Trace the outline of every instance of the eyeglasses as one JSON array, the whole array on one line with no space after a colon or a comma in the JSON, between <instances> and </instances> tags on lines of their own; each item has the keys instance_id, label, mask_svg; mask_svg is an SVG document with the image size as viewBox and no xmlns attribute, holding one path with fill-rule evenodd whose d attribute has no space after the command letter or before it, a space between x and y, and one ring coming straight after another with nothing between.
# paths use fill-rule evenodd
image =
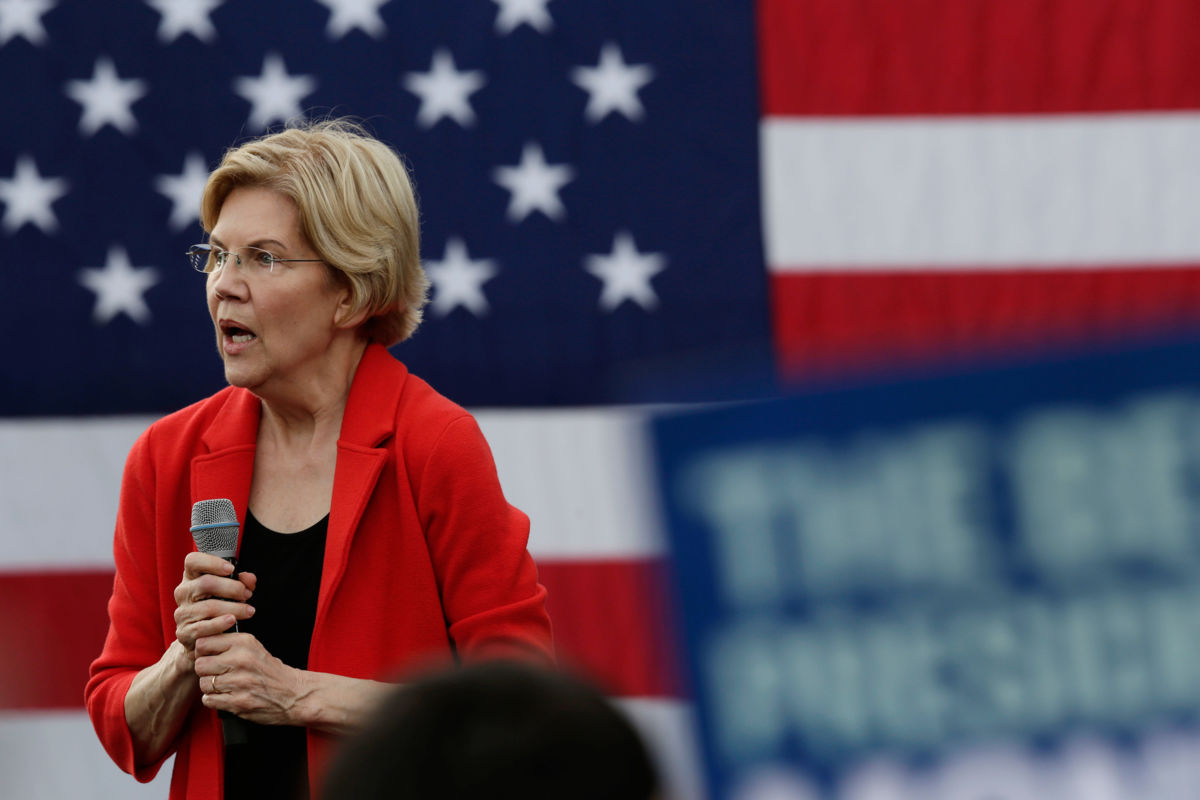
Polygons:
<instances>
[{"instance_id":1,"label":"eyeglasses","mask_svg":"<svg viewBox=\"0 0 1200 800\"><path fill-rule=\"evenodd\" d=\"M322 259L312 259L280 258L265 250L254 247L243 247L240 251L248 254L245 262L238 252L222 249L205 243L192 245L187 251L190 266L198 272L209 273L221 271L232 257L238 267L255 266L260 272L272 273L277 263L303 262L322 262Z\"/></svg>"}]
</instances>

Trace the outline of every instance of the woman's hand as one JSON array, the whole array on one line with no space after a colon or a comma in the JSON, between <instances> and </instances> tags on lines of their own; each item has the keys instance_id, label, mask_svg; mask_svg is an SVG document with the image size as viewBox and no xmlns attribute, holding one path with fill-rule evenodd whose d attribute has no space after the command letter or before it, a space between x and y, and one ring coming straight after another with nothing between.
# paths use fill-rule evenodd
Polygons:
<instances>
[{"instance_id":1,"label":"woman's hand","mask_svg":"<svg viewBox=\"0 0 1200 800\"><path fill-rule=\"evenodd\" d=\"M304 725L297 713L298 706L308 694L306 672L289 666L270 654L254 635L246 633L228 633L198 638L195 645L195 669L203 695L202 702L206 707L229 712L255 723L273 725Z\"/></svg>"},{"instance_id":2,"label":"woman's hand","mask_svg":"<svg viewBox=\"0 0 1200 800\"><path fill-rule=\"evenodd\" d=\"M198 638L223 631L232 626L235 619L245 619L253 615L253 609L244 603L257 583L254 575L245 572L238 581L230 578L233 567L221 558L193 551L185 557L183 578L173 594L177 605L175 613L176 637L157 662L141 670L134 679L124 700L125 717L132 736L135 762L140 765L152 764L162 758L178 735L196 698L198 681L194 671L195 645Z\"/></svg>"},{"instance_id":3,"label":"woman's hand","mask_svg":"<svg viewBox=\"0 0 1200 800\"><path fill-rule=\"evenodd\" d=\"M177 605L174 615L177 639L190 659L196 659L195 646L198 639L222 633L232 627L236 620L245 620L254 614L254 608L246 604L256 584L256 577L251 573L241 573L236 580L230 577L234 570L233 565L220 557L200 552L193 552L186 555L182 580L173 594Z\"/></svg>"}]
</instances>

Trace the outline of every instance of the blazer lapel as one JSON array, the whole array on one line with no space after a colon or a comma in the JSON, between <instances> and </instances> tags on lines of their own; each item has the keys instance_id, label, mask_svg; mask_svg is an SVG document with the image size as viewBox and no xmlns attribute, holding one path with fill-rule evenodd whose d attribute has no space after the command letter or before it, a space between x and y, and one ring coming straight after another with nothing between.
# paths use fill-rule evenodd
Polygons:
<instances>
[{"instance_id":1,"label":"blazer lapel","mask_svg":"<svg viewBox=\"0 0 1200 800\"><path fill-rule=\"evenodd\" d=\"M256 439L261 411L260 401L247 390L231 389L229 398L201 437L210 452L195 457L192 462L190 491L193 503L206 499L227 498L232 501L243 529L247 512L249 491L253 472Z\"/></svg>"},{"instance_id":2,"label":"blazer lapel","mask_svg":"<svg viewBox=\"0 0 1200 800\"><path fill-rule=\"evenodd\" d=\"M334 485L321 578L316 625L319 628L346 567L353 536L387 459L387 450L357 447L339 442Z\"/></svg>"},{"instance_id":3,"label":"blazer lapel","mask_svg":"<svg viewBox=\"0 0 1200 800\"><path fill-rule=\"evenodd\" d=\"M381 446L393 436L397 409L407 373L406 368L392 357L384 347L373 343L365 351L356 371L346 406L338 448L333 491L315 629L319 630L347 564L353 537L389 456L388 448Z\"/></svg>"}]
</instances>

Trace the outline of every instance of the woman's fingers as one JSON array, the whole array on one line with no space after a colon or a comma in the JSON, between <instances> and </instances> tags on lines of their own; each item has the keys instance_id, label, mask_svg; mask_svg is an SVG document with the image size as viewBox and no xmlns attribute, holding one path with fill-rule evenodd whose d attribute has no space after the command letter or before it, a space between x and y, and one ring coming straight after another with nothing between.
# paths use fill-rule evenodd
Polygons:
<instances>
[{"instance_id":1,"label":"woman's fingers","mask_svg":"<svg viewBox=\"0 0 1200 800\"><path fill-rule=\"evenodd\" d=\"M197 642L207 638L216 637L228 631L234 624L237 619L246 619L254 613L251 608L248 613L238 616L231 614L223 615L209 619L202 619L177 625L176 638L186 647L189 652L194 652Z\"/></svg>"},{"instance_id":2,"label":"woman's fingers","mask_svg":"<svg viewBox=\"0 0 1200 800\"><path fill-rule=\"evenodd\" d=\"M217 556L196 551L186 554L184 562L184 580L196 578L203 574L210 574L226 576L231 575L234 571L234 566L228 561Z\"/></svg>"},{"instance_id":3,"label":"woman's fingers","mask_svg":"<svg viewBox=\"0 0 1200 800\"><path fill-rule=\"evenodd\" d=\"M241 581L246 588L252 593L256 587L257 579L256 575L254 573L246 572L238 573L237 579Z\"/></svg>"},{"instance_id":4,"label":"woman's fingers","mask_svg":"<svg viewBox=\"0 0 1200 800\"><path fill-rule=\"evenodd\" d=\"M239 621L250 618L254 612L254 608L244 603L228 601L215 598L211 598L195 603L188 603L177 607L174 613L174 619L178 627L184 625L200 621L210 621L218 617L232 616Z\"/></svg>"},{"instance_id":5,"label":"woman's fingers","mask_svg":"<svg viewBox=\"0 0 1200 800\"><path fill-rule=\"evenodd\" d=\"M253 616L255 609L245 603L213 598L208 598L195 602L185 602L177 607L174 613L174 620L177 626L176 637L190 653L193 649L197 638L221 634L234 625L236 621L248 619Z\"/></svg>"},{"instance_id":6,"label":"woman's fingers","mask_svg":"<svg viewBox=\"0 0 1200 800\"><path fill-rule=\"evenodd\" d=\"M203 574L195 578L185 579L175 588L174 597L177 605L200 602L209 598L221 598L238 602L243 602L248 599L252 593L251 589L242 581L209 574Z\"/></svg>"},{"instance_id":7,"label":"woman's fingers","mask_svg":"<svg viewBox=\"0 0 1200 800\"><path fill-rule=\"evenodd\" d=\"M298 671L271 655L253 635L248 633L234 633L200 638L196 643L195 668L204 706L230 712L248 720L265 724L296 724L293 714L297 694L296 687Z\"/></svg>"},{"instance_id":8,"label":"woman's fingers","mask_svg":"<svg viewBox=\"0 0 1200 800\"><path fill-rule=\"evenodd\" d=\"M176 638L194 659L197 640L224 633L238 621L250 618L254 613L254 608L246 604L256 584L256 578L251 574L232 577L234 567L224 559L206 553L192 552L185 557L182 581L174 589Z\"/></svg>"},{"instance_id":9,"label":"woman's fingers","mask_svg":"<svg viewBox=\"0 0 1200 800\"><path fill-rule=\"evenodd\" d=\"M215 694L228 695L242 688L242 682L250 676L244 667L251 660L246 657L247 651L258 645L257 640L249 634L224 634L208 636L197 639L195 649L196 657L194 667L202 694L206 696ZM205 702L211 707L218 707L228 710L234 710L231 697L211 698L216 704Z\"/></svg>"},{"instance_id":10,"label":"woman's fingers","mask_svg":"<svg viewBox=\"0 0 1200 800\"><path fill-rule=\"evenodd\" d=\"M250 642L257 642L251 634L232 634L230 635L212 635L198 639L196 650L198 659L197 664L197 674L207 674L201 667L203 658L224 654L239 647L243 649L252 646ZM225 671L231 668L227 666L223 669L217 671Z\"/></svg>"}]
</instances>

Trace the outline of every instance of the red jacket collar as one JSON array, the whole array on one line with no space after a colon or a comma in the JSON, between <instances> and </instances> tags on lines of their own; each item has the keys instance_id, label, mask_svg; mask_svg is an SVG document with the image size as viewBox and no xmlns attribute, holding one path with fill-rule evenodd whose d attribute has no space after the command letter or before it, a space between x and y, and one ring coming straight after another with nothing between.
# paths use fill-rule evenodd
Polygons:
<instances>
[{"instance_id":1,"label":"red jacket collar","mask_svg":"<svg viewBox=\"0 0 1200 800\"><path fill-rule=\"evenodd\" d=\"M367 347L355 373L343 418L340 441L365 447L377 447L394 432L397 410L406 382L407 368L379 344L372 344Z\"/></svg>"},{"instance_id":2,"label":"red jacket collar","mask_svg":"<svg viewBox=\"0 0 1200 800\"><path fill-rule=\"evenodd\" d=\"M364 447L376 447L392 434L398 405L408 375L407 368L393 357L381 344L370 344L366 349L355 372L345 410L339 441ZM238 447L255 445L261 414L261 401L248 390L231 387L222 392L226 397L201 439L212 453Z\"/></svg>"}]
</instances>

